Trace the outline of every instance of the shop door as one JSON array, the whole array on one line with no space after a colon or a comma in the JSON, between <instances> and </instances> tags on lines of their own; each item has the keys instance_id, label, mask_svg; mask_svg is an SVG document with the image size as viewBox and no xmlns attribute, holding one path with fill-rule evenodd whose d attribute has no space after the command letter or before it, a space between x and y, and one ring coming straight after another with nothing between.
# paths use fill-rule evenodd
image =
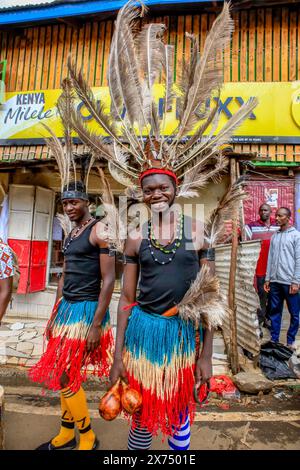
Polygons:
<instances>
[{"instance_id":1,"label":"shop door","mask_svg":"<svg viewBox=\"0 0 300 470\"><path fill-rule=\"evenodd\" d=\"M54 195L53 191L48 189L39 187L22 185L10 185L9 192L9 220L8 243L15 251L18 257L21 275L18 290L18 294L24 294L44 290L46 285L46 277L48 253L49 237L51 226Z\"/></svg>"},{"instance_id":2,"label":"shop door","mask_svg":"<svg viewBox=\"0 0 300 470\"><path fill-rule=\"evenodd\" d=\"M244 212L245 224L258 219L259 218L258 211L261 204L266 203L270 205L272 209L272 217L274 217L276 210L280 207L286 207L290 209L292 213L291 221L293 224L294 216L294 180L292 179L273 180L267 179L260 179L258 180L251 180L246 183L245 188L249 196L244 203Z\"/></svg>"},{"instance_id":3,"label":"shop door","mask_svg":"<svg viewBox=\"0 0 300 470\"><path fill-rule=\"evenodd\" d=\"M35 194L35 186L15 185L10 185L9 190L9 217L8 238L8 242L17 255L21 274L17 293L24 294L28 292L28 286L30 263L31 243L31 239L33 220L33 214Z\"/></svg>"},{"instance_id":4,"label":"shop door","mask_svg":"<svg viewBox=\"0 0 300 470\"><path fill-rule=\"evenodd\" d=\"M53 208L54 192L48 189L40 187L36 187L34 211L33 216L33 223L31 247L30 272L29 279L29 292L36 292L45 289L46 283L47 264L48 256L49 238L52 221L52 212Z\"/></svg>"}]
</instances>

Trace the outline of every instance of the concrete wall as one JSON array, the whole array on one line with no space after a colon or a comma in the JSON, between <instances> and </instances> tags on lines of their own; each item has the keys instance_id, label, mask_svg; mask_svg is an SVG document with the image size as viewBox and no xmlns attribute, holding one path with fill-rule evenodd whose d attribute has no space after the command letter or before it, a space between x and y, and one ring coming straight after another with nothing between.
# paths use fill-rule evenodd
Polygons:
<instances>
[{"instance_id":1,"label":"concrete wall","mask_svg":"<svg viewBox=\"0 0 300 470\"><path fill-rule=\"evenodd\" d=\"M8 318L17 318L25 321L35 319L33 320L45 321L49 319L56 297L56 289L48 288L46 291L22 295L13 294L12 300L8 307L5 317ZM116 292L113 295L110 305L111 322L113 326L116 326L117 320L117 307L120 293Z\"/></svg>"}]
</instances>

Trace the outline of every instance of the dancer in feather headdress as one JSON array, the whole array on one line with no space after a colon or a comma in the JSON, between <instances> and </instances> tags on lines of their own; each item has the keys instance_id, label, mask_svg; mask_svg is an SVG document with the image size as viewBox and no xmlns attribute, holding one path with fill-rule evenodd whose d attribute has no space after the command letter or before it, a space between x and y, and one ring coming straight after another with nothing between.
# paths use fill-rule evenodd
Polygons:
<instances>
[{"instance_id":1,"label":"dancer in feather headdress","mask_svg":"<svg viewBox=\"0 0 300 470\"><path fill-rule=\"evenodd\" d=\"M177 86L178 121L171 132L173 139L164 136L168 110L174 105L176 91L173 82L173 46L163 44L164 24L146 24L139 34L135 27L136 20L145 13L143 3L130 1L120 10L116 20L109 59L108 74L111 108L109 116L95 99L83 76L69 60L69 69L72 82L78 96L84 103L96 123L106 132L111 142L110 146L95 131L88 130L74 110L71 114L72 125L81 139L95 153L107 159L110 172L115 179L127 187L127 194L140 196L151 210L152 215L144 233L142 229L126 240L124 279L119 306L115 357L110 376L113 384L121 376L126 377L131 386L141 391L143 399L142 409L133 419L128 445L129 449L149 448L153 434L161 431L168 436L171 449L189 449L190 423L194 416L193 387L207 381L212 373L212 348L213 328L221 324L227 309L220 293L218 283L208 266L199 271L201 264L213 264L213 249L196 239L203 229L201 224L172 210L175 196L193 197L211 180L216 181L226 169L227 161L220 149L257 104L255 99L251 99L218 131L219 115L216 105L211 111L206 106L208 98L219 95L223 74L223 53L231 38L233 24L227 3L211 28L200 56L197 38L187 33L192 49L190 63L184 63L181 81ZM165 80L164 117L159 119L157 104L153 96L154 85L161 77ZM222 206L213 215L206 238L216 240L219 232ZM196 361L196 333L200 323L204 328L200 357ZM139 297L135 299L139 277Z\"/></svg>"},{"instance_id":2,"label":"dancer in feather headdress","mask_svg":"<svg viewBox=\"0 0 300 470\"><path fill-rule=\"evenodd\" d=\"M85 155L81 162L83 182L77 180L76 159L73 152L68 116L72 98L68 83L64 81L62 94L58 102L58 107L65 131L65 145L63 146L48 128L52 136L47 142L57 162L61 177L61 200L65 214L74 227L64 240L64 266L57 290L56 303L46 329L47 347L41 358L30 370L29 375L32 380L43 384L49 389L60 390L62 414L60 433L47 442L39 446L38 450L72 449L76 447L75 432L75 423L79 431L80 439L78 450L91 450L97 447L98 441L92 429L85 394L81 384L86 378L88 366L92 365L96 374L101 377L108 374L110 353L113 343L108 307L114 287L115 271L115 257L110 255L108 240L104 224L91 217L88 207L89 201L87 190L88 178L93 162L91 156ZM106 182L102 173L102 181Z\"/></svg>"}]
</instances>

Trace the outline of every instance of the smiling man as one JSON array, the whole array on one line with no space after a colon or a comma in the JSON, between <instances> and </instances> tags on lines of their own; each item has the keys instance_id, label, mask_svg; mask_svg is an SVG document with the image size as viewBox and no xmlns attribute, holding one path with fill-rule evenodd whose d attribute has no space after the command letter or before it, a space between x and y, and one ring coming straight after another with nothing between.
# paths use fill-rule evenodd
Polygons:
<instances>
[{"instance_id":1,"label":"smiling man","mask_svg":"<svg viewBox=\"0 0 300 470\"><path fill-rule=\"evenodd\" d=\"M130 385L141 391L143 399L142 409L134 418L128 441L128 450L151 448L152 435L159 430L168 435L170 448L176 450L185 450L189 448L190 440L190 420L193 416L194 408L192 392L194 384L204 383L212 376L212 346L213 332L209 330L204 331L203 347L195 369L196 347L196 332L194 323L182 321L173 309L182 299L196 277L200 267L199 263L201 246L195 241L197 232L203 230L197 222L177 211L172 210L176 194L177 180L176 176L172 171L151 169L144 172L140 177L144 203L151 209L151 218L144 232L143 228L134 236L129 236L125 250L124 282L118 309L118 320L115 358L110 374L111 382L115 383L119 377L128 378ZM136 299L139 276L139 295ZM205 261L205 254L201 262Z\"/></svg>"},{"instance_id":2,"label":"smiling man","mask_svg":"<svg viewBox=\"0 0 300 470\"><path fill-rule=\"evenodd\" d=\"M290 324L287 334L287 345L290 349L295 350L295 339L298 331L299 325L300 297L299 299L300 272L300 234L295 228L290 225L291 211L285 207L280 207L276 213L276 222L280 228L278 232L272 236L268 260L266 280L264 287L269 294L271 327L271 339L275 342L279 341L284 300L286 300L287 306L291 317Z\"/></svg>"},{"instance_id":3,"label":"smiling man","mask_svg":"<svg viewBox=\"0 0 300 470\"><path fill-rule=\"evenodd\" d=\"M213 103L216 91L222 88L223 52L230 43L234 22L230 14L230 4L225 2L221 13L214 23L204 45L206 61L201 57L197 35L186 34L192 45L191 67L184 67L180 90L176 97L178 120L169 128L167 113L172 108L174 89L172 80L175 48L164 41L166 28L164 24L148 23L138 32L140 20L146 10L143 4L128 1L118 12L111 44L108 66L108 81L111 105L109 114L104 113L101 106L95 107L88 84L70 61L68 67L77 95L93 113L98 123L110 137L112 144L108 147L106 140L87 129L73 112L72 124L81 140L93 149L93 153L106 159L112 177L126 187L126 194L135 199L140 199L140 182L144 201L151 210L151 217L144 230L129 235L126 246L123 288L118 309L118 320L115 357L110 376L113 384L121 377L127 378L131 387L141 391L143 402L139 414L134 416L128 444L128 449L148 449L153 435L159 431L168 436L171 449L188 449L190 440L190 421L194 415L193 389L195 383L206 382L212 374L212 328L221 324L226 313L217 279L206 269L199 271L200 263L208 262L208 256L213 257L213 247L205 252L198 239L204 227L173 209L176 191L181 198L193 198L210 181L219 181L229 163L221 149L235 130L252 112L258 101L251 97L219 131L206 133L210 125L214 128L218 117L218 106L201 113L209 96ZM196 341L198 328L205 316L201 310L208 293L215 293L214 307L209 301L206 314L209 319L205 332L199 360L196 351ZM154 85L164 82L163 118L159 112ZM187 315L182 316L181 303L187 293L192 300ZM212 224L209 243L213 244L212 233L218 224ZM216 323L212 325L212 317L216 317ZM136 300L137 286L140 293Z\"/></svg>"},{"instance_id":4,"label":"smiling man","mask_svg":"<svg viewBox=\"0 0 300 470\"><path fill-rule=\"evenodd\" d=\"M75 423L79 431L80 438L78 450L92 450L97 448L98 441L92 429L84 391L80 385L86 377L87 366L93 365L98 376L108 375L108 350L112 345L112 336L109 324L109 315L108 308L114 287L115 273L115 259L109 255L109 249L107 243L97 235L102 231L100 222L91 217L88 206L89 202L85 187L81 182L71 183L63 191L61 198L64 211L74 225L64 244L64 264L63 273L58 286L55 306L46 331L48 342L47 349L39 361L30 371L30 376L34 381L45 384L49 389L60 390L61 398L61 427L58 435L40 446L38 450L72 449L76 447L75 432Z\"/></svg>"}]
</instances>

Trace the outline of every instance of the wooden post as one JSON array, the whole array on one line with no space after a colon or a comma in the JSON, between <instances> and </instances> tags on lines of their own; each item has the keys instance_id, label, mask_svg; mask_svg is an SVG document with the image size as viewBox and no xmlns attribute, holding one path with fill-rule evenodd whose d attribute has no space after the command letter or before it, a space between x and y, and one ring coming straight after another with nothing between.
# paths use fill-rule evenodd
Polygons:
<instances>
[{"instance_id":1,"label":"wooden post","mask_svg":"<svg viewBox=\"0 0 300 470\"><path fill-rule=\"evenodd\" d=\"M0 450L4 450L4 390L2 386L0 386Z\"/></svg>"},{"instance_id":2,"label":"wooden post","mask_svg":"<svg viewBox=\"0 0 300 470\"><path fill-rule=\"evenodd\" d=\"M231 256L230 269L229 280L228 303L230 311L230 359L231 367L233 374L238 373L239 369L238 355L237 344L237 325L236 314L235 291L235 282L237 261L238 239L238 215L239 211L236 207L232 215L232 241ZM230 161L231 184L234 184L237 178L236 160L233 157Z\"/></svg>"}]
</instances>

